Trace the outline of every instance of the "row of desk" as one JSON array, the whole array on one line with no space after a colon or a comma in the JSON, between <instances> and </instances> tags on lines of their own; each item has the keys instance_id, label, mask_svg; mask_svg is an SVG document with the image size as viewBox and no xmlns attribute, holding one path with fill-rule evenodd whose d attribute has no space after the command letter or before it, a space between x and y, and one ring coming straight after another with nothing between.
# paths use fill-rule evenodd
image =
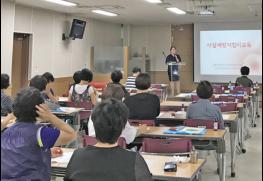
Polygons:
<instances>
[{"instance_id":1,"label":"row of desk","mask_svg":"<svg viewBox=\"0 0 263 181\"><path fill-rule=\"evenodd\" d=\"M173 156L152 155L152 154L141 153L147 164L149 169L152 174L153 179L160 180L173 180L188 181L192 181L199 174L201 169L207 160L203 159L198 159L197 163L177 163L177 171L175 172L165 172L163 169L166 161L167 162L174 161L174 160ZM52 167L52 175L54 176L63 177L65 176L66 168L68 164L68 159L65 159L65 161L59 162L53 161L56 159L52 159L51 165ZM75 149L64 148L63 147L63 152L66 153L75 151L73 150Z\"/></svg>"}]
</instances>

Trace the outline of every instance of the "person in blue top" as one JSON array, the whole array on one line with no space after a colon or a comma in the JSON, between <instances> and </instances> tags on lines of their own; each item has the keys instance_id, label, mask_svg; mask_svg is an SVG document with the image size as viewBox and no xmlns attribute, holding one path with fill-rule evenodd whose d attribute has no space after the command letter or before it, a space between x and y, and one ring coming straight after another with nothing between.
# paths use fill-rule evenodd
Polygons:
<instances>
[{"instance_id":1,"label":"person in blue top","mask_svg":"<svg viewBox=\"0 0 263 181\"><path fill-rule=\"evenodd\" d=\"M174 90L176 86L176 94L179 94L180 92L179 70L179 66L177 65L169 65L169 63L177 63L181 62L181 58L179 54L176 53L176 48L175 46L171 46L170 50L171 54L166 57L166 64L168 64L168 75L170 83L171 89L171 95L174 96Z\"/></svg>"},{"instance_id":2,"label":"person in blue top","mask_svg":"<svg viewBox=\"0 0 263 181\"><path fill-rule=\"evenodd\" d=\"M196 90L197 94L200 99L195 103L193 103L188 107L187 112L187 119L192 119L211 120L218 121L222 129L224 126L224 124L222 114L219 106L215 105L214 105L210 102L209 98L211 98L213 94L213 89L211 83L207 81L201 81L198 85Z\"/></svg>"},{"instance_id":3,"label":"person in blue top","mask_svg":"<svg viewBox=\"0 0 263 181\"><path fill-rule=\"evenodd\" d=\"M76 133L73 128L50 112L47 106L46 106L39 90L30 86L20 91L14 101L14 115L16 119L15 123L10 127L1 132L1 181L17 181L19 180L24 181L28 180L50 181L51 165L51 161L52 147L64 145L76 139ZM51 124L51 128L42 124L37 124L37 120L47 121Z\"/></svg>"}]
</instances>

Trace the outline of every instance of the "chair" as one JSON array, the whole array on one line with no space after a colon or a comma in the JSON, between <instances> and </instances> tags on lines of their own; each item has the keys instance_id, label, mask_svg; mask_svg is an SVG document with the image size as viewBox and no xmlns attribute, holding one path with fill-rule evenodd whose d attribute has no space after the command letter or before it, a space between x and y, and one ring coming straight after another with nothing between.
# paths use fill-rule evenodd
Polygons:
<instances>
[{"instance_id":1,"label":"chair","mask_svg":"<svg viewBox=\"0 0 263 181\"><path fill-rule=\"evenodd\" d=\"M155 89L151 92L154 94L158 96L161 102L163 99L163 90L161 89Z\"/></svg>"},{"instance_id":2,"label":"chair","mask_svg":"<svg viewBox=\"0 0 263 181\"><path fill-rule=\"evenodd\" d=\"M193 119L188 119L184 121L183 124L185 126L193 127L204 126L207 128L205 129L213 129L214 127L214 120L209 120ZM222 126L222 124L219 124L218 127L218 129L223 129Z\"/></svg>"},{"instance_id":3,"label":"chair","mask_svg":"<svg viewBox=\"0 0 263 181\"><path fill-rule=\"evenodd\" d=\"M242 96L228 96L222 95L220 96L219 97L219 101L228 102L235 102L236 100L237 99L239 103L243 103L244 101L244 97Z\"/></svg>"},{"instance_id":4,"label":"chair","mask_svg":"<svg viewBox=\"0 0 263 181\"><path fill-rule=\"evenodd\" d=\"M130 119L128 120L130 124L130 125L135 126L137 126L141 124L146 124L148 126L155 126L155 121L153 120L140 120Z\"/></svg>"},{"instance_id":5,"label":"chair","mask_svg":"<svg viewBox=\"0 0 263 181\"><path fill-rule=\"evenodd\" d=\"M91 137L91 136L86 135L84 136L83 137L83 146L85 147L89 145L94 145L98 142L97 141L95 137ZM118 145L123 148L125 149L126 147L126 143L125 138L121 137L119 138L118 139Z\"/></svg>"},{"instance_id":6,"label":"chair","mask_svg":"<svg viewBox=\"0 0 263 181\"><path fill-rule=\"evenodd\" d=\"M226 91L225 86L223 91L222 87L221 85L212 85L213 89L213 93L216 94L220 94L224 93L224 91L225 89Z\"/></svg>"},{"instance_id":7,"label":"chair","mask_svg":"<svg viewBox=\"0 0 263 181\"><path fill-rule=\"evenodd\" d=\"M250 87L236 86L237 87L233 87L235 88L229 92L233 94L238 94L239 93L244 94L245 90L246 91L248 96L249 95L251 94L251 88Z\"/></svg>"},{"instance_id":8,"label":"chair","mask_svg":"<svg viewBox=\"0 0 263 181\"><path fill-rule=\"evenodd\" d=\"M196 94L192 94L191 97L192 102L196 102L200 99ZM214 95L212 95L212 97L208 100L212 101L215 101L216 100Z\"/></svg>"},{"instance_id":9,"label":"chair","mask_svg":"<svg viewBox=\"0 0 263 181\"><path fill-rule=\"evenodd\" d=\"M219 105L221 112L228 112L237 111L237 103L233 102L229 102L231 103L225 103L219 104Z\"/></svg>"},{"instance_id":10,"label":"chair","mask_svg":"<svg viewBox=\"0 0 263 181\"><path fill-rule=\"evenodd\" d=\"M84 102L77 103L73 102L68 102L66 103L67 107L74 107L79 108L83 108L86 110L80 111L80 120L88 120L91 114L91 113L93 106L91 102L86 101Z\"/></svg>"},{"instance_id":11,"label":"chair","mask_svg":"<svg viewBox=\"0 0 263 181\"><path fill-rule=\"evenodd\" d=\"M158 139L148 138L144 138L143 141L142 146L140 151L144 152L155 153L187 153L191 152L192 146L192 141L189 139L184 138L182 139Z\"/></svg>"},{"instance_id":12,"label":"chair","mask_svg":"<svg viewBox=\"0 0 263 181\"><path fill-rule=\"evenodd\" d=\"M162 89L162 85L160 84L151 84L151 87L154 88L158 89Z\"/></svg>"},{"instance_id":13,"label":"chair","mask_svg":"<svg viewBox=\"0 0 263 181\"><path fill-rule=\"evenodd\" d=\"M173 111L178 112L176 111L181 111L181 106L161 106L160 109L160 111L166 112L171 111Z\"/></svg>"},{"instance_id":14,"label":"chair","mask_svg":"<svg viewBox=\"0 0 263 181\"><path fill-rule=\"evenodd\" d=\"M108 84L105 82L101 82L91 81L93 82L89 83L89 85L94 87L94 88L103 90L106 86Z\"/></svg>"}]
</instances>

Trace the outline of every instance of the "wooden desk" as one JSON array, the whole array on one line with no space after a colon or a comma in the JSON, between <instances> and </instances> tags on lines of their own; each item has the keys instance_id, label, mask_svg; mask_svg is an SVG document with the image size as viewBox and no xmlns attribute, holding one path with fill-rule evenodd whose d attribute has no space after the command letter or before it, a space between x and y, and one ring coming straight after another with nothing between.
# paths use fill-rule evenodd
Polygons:
<instances>
[{"instance_id":1,"label":"wooden desk","mask_svg":"<svg viewBox=\"0 0 263 181\"><path fill-rule=\"evenodd\" d=\"M185 181L192 181L194 177L198 174L200 170L203 166L205 164L206 160L202 159L198 159L198 161L196 164L188 163L178 163L177 166L177 172L164 172L163 170L165 162L172 161L173 161L173 157L171 156L151 155L146 154L142 154L142 155L146 162L149 168L149 169L153 176L153 179L164 180L175 180L179 179ZM64 162L60 163L55 162L51 160L51 166L52 170L51 175L60 177L64 177L65 176L66 168L68 164L68 162ZM63 152L63 153L72 152L74 151L74 149L62 148Z\"/></svg>"},{"instance_id":2,"label":"wooden desk","mask_svg":"<svg viewBox=\"0 0 263 181\"><path fill-rule=\"evenodd\" d=\"M192 103L192 101L164 101L160 103L161 107L166 107L164 106L171 107L182 107L180 106L184 105L184 107L189 107ZM244 107L244 103L237 103L237 108L242 108ZM226 103L227 105L227 102Z\"/></svg>"},{"instance_id":3,"label":"wooden desk","mask_svg":"<svg viewBox=\"0 0 263 181\"><path fill-rule=\"evenodd\" d=\"M220 181L225 181L225 151L226 153L225 146L225 142L224 138L226 133L226 130L219 130L215 131L212 129L207 129L207 132L203 135L193 135L173 134L166 134L163 132L167 130L171 127L157 127L149 126L145 132L143 133L142 133L141 137L151 137L155 138L162 137L167 138L165 137L176 138L188 138L194 140L203 140L216 141L217 144L215 145L217 146L216 151L218 155L219 171L219 177Z\"/></svg>"},{"instance_id":4,"label":"wooden desk","mask_svg":"<svg viewBox=\"0 0 263 181\"><path fill-rule=\"evenodd\" d=\"M192 181L194 178L199 172L201 168L202 168L206 161L203 159L199 159L197 163L196 164L188 163L178 163L177 166L177 172L164 172L163 167L164 169L165 162L173 161L173 157L169 156L165 156L153 155L142 154L142 155L146 162L149 168L149 169L153 176L153 179L160 180L175 180Z\"/></svg>"}]
</instances>

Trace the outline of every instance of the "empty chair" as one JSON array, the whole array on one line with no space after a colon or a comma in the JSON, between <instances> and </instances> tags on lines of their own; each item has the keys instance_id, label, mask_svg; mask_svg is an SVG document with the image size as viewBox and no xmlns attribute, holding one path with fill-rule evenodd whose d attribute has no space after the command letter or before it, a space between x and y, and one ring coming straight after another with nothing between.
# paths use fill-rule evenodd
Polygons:
<instances>
[{"instance_id":1,"label":"empty chair","mask_svg":"<svg viewBox=\"0 0 263 181\"><path fill-rule=\"evenodd\" d=\"M239 103L243 103L244 101L244 100L243 96L232 96L223 95L219 96L219 101L228 102L236 102L236 98Z\"/></svg>"},{"instance_id":2,"label":"empty chair","mask_svg":"<svg viewBox=\"0 0 263 181\"><path fill-rule=\"evenodd\" d=\"M130 119L128 120L130 124L130 125L135 126L141 125L142 124L146 124L148 126L155 126L155 121L153 120L138 120Z\"/></svg>"},{"instance_id":3,"label":"empty chair","mask_svg":"<svg viewBox=\"0 0 263 181\"><path fill-rule=\"evenodd\" d=\"M225 87L221 88L223 87L220 85L215 85L211 86L213 87L213 93L216 94L220 94L224 93ZM224 89L223 90L223 88L224 88Z\"/></svg>"},{"instance_id":4,"label":"empty chair","mask_svg":"<svg viewBox=\"0 0 263 181\"><path fill-rule=\"evenodd\" d=\"M192 141L189 139L184 138L182 139L158 139L148 138L144 138L143 141L141 150L142 152L157 153L187 153L191 152L192 146Z\"/></svg>"},{"instance_id":5,"label":"empty chair","mask_svg":"<svg viewBox=\"0 0 263 181\"><path fill-rule=\"evenodd\" d=\"M83 146L85 147L89 145L93 145L92 146L96 144L97 142L96 138L95 137L91 137L91 136L86 135L84 136L83 137ZM125 138L121 137L118 139L118 145L123 148L126 148L126 143Z\"/></svg>"},{"instance_id":6,"label":"empty chair","mask_svg":"<svg viewBox=\"0 0 263 181\"><path fill-rule=\"evenodd\" d=\"M196 127L201 126L205 126L207 130L208 129L213 129L214 127L214 120L209 120L193 119L188 119L186 120L185 120L183 124L185 125L183 126ZM219 124L218 127L219 129L223 129L223 124Z\"/></svg>"},{"instance_id":7,"label":"empty chair","mask_svg":"<svg viewBox=\"0 0 263 181\"><path fill-rule=\"evenodd\" d=\"M162 85L160 84L151 84L151 87L154 88L158 89L162 89Z\"/></svg>"},{"instance_id":8,"label":"empty chair","mask_svg":"<svg viewBox=\"0 0 263 181\"><path fill-rule=\"evenodd\" d=\"M219 104L219 105L221 112L228 112L237 111L237 103L233 102L227 102L229 103L225 103Z\"/></svg>"},{"instance_id":9,"label":"empty chair","mask_svg":"<svg viewBox=\"0 0 263 181\"><path fill-rule=\"evenodd\" d=\"M196 94L192 94L191 97L192 102L196 102L200 99ZM212 96L209 100L213 102L214 101L216 100L214 95L212 95Z\"/></svg>"},{"instance_id":10,"label":"empty chair","mask_svg":"<svg viewBox=\"0 0 263 181\"><path fill-rule=\"evenodd\" d=\"M246 91L247 95L250 95L251 93L251 88L250 87L236 86L235 86L233 90L230 91L230 93L234 94L238 94L239 93L244 94Z\"/></svg>"},{"instance_id":11,"label":"empty chair","mask_svg":"<svg viewBox=\"0 0 263 181\"><path fill-rule=\"evenodd\" d=\"M155 89L151 92L154 94L158 96L161 102L163 99L163 90L161 89Z\"/></svg>"},{"instance_id":12,"label":"empty chair","mask_svg":"<svg viewBox=\"0 0 263 181\"><path fill-rule=\"evenodd\" d=\"M91 115L91 112L93 107L91 102L86 101L84 102L75 103L73 102L68 102L65 104L69 107L84 108L84 110L82 111L80 111L80 120L88 120L90 115Z\"/></svg>"}]
</instances>

